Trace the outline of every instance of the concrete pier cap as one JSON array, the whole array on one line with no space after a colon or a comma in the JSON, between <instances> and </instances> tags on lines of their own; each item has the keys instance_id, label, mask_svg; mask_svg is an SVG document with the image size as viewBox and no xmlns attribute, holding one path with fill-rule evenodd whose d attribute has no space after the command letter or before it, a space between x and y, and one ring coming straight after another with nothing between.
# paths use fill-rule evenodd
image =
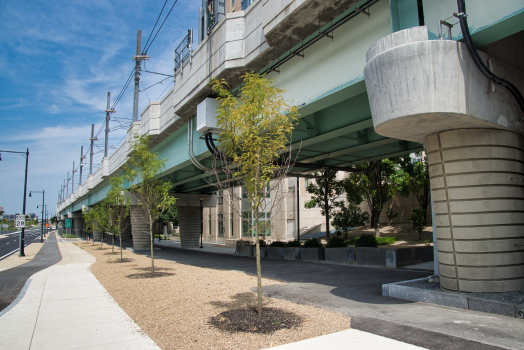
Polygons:
<instances>
[{"instance_id":1,"label":"concrete pier cap","mask_svg":"<svg viewBox=\"0 0 524 350\"><path fill-rule=\"evenodd\" d=\"M493 87L474 65L464 43L448 40L428 40L427 27L415 27L388 35L369 48L364 72L375 130L379 135L425 143L429 166L438 254L441 288L451 291L478 292L507 292L524 290L524 144L522 114L512 96L503 87ZM494 74L510 81L524 92L524 72L480 52L481 57L486 61L490 60Z\"/></svg>"}]
</instances>

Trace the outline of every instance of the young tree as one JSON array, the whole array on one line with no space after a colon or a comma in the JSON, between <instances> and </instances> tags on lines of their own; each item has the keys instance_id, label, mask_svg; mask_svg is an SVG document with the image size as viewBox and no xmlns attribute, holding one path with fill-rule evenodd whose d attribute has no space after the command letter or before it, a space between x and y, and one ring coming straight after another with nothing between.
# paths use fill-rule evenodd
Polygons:
<instances>
[{"instance_id":1,"label":"young tree","mask_svg":"<svg viewBox=\"0 0 524 350\"><path fill-rule=\"evenodd\" d=\"M88 208L82 212L85 227L87 232L92 232L95 230L102 230L105 226L106 214L104 210L102 205L96 205L98 206ZM93 236L93 247L95 243ZM102 241L101 244L100 250L102 247Z\"/></svg>"},{"instance_id":2,"label":"young tree","mask_svg":"<svg viewBox=\"0 0 524 350\"><path fill-rule=\"evenodd\" d=\"M178 226L178 214L177 207L169 207L171 208L167 208L159 217L159 220L158 220L162 227L168 224L169 223L173 223L174 226Z\"/></svg>"},{"instance_id":3,"label":"young tree","mask_svg":"<svg viewBox=\"0 0 524 350\"><path fill-rule=\"evenodd\" d=\"M350 174L349 179L359 188L370 208L371 214L370 222L371 226L375 228L375 235L379 237L378 228L378 221L384 204L395 196L396 186L394 179L395 171L395 163L389 159L384 159L376 162L363 164L358 167L365 171L358 173L354 173Z\"/></svg>"},{"instance_id":4,"label":"young tree","mask_svg":"<svg viewBox=\"0 0 524 350\"><path fill-rule=\"evenodd\" d=\"M234 210L242 210L241 206L234 206L232 199L243 201L249 206L253 217L245 220L254 234L256 242L256 253L258 296L258 315L262 314L261 268L260 261L260 231L267 228L261 216L267 217L285 196L282 184L291 166L291 152L287 153L287 148L297 115L297 107L289 105L283 96L284 90L279 89L273 85L274 83L255 73L247 73L243 76L244 84L240 91L241 95L239 101L231 94L225 81L213 80L213 91L218 95L217 124L221 131L219 138L219 154L214 167L217 172L217 186L220 190L227 191L230 197L228 201ZM233 190L232 183L242 186L242 193ZM219 172L225 173L226 179L220 180Z\"/></svg>"},{"instance_id":5,"label":"young tree","mask_svg":"<svg viewBox=\"0 0 524 350\"><path fill-rule=\"evenodd\" d=\"M107 230L112 233L112 238L113 254L114 252L114 239L116 233L119 237L120 243L121 262L123 258L122 247L122 233L126 230L130 223L127 219L129 215L130 199L124 188L124 175L113 177L109 180L111 186L104 201L104 206L108 213Z\"/></svg>"},{"instance_id":6,"label":"young tree","mask_svg":"<svg viewBox=\"0 0 524 350\"><path fill-rule=\"evenodd\" d=\"M329 241L330 237L330 233L329 224L331 215L336 207L341 207L344 203L340 201L340 197L344 191L342 181L336 180L336 172L332 171L325 171L320 174L317 174L318 178L314 183L312 181L307 187L307 191L313 195L311 200L305 202L305 207L309 209L317 207L321 208L321 214L326 217L326 240Z\"/></svg>"},{"instance_id":7,"label":"young tree","mask_svg":"<svg viewBox=\"0 0 524 350\"><path fill-rule=\"evenodd\" d=\"M142 209L139 215L149 224L149 229L151 253L151 273L154 274L153 227L154 223L167 208L174 206L177 200L168 193L172 187L172 183L162 181L156 177L165 166L165 159L158 159L158 155L149 149L149 136L135 136L132 152L130 158L125 167L125 175L127 180L131 183L136 182L136 184L131 186L129 190L131 194L137 201L138 206Z\"/></svg>"},{"instance_id":8,"label":"young tree","mask_svg":"<svg viewBox=\"0 0 524 350\"><path fill-rule=\"evenodd\" d=\"M101 244L99 249L103 249L103 238L104 230L106 230L108 226L108 214L105 203L103 202L90 209L93 211L93 229L96 230L101 231L102 234L101 239ZM93 246L95 243L94 236L93 238Z\"/></svg>"},{"instance_id":9,"label":"young tree","mask_svg":"<svg viewBox=\"0 0 524 350\"><path fill-rule=\"evenodd\" d=\"M407 197L412 193L415 195L423 212L423 225L427 225L426 215L430 200L430 187L429 170L427 156L422 152L416 153L416 155L422 159L420 161L413 163L409 155L398 157L398 162L401 172L400 176L397 177L398 189L402 196Z\"/></svg>"},{"instance_id":10,"label":"young tree","mask_svg":"<svg viewBox=\"0 0 524 350\"><path fill-rule=\"evenodd\" d=\"M346 194L347 206L342 201L341 210L334 215L334 219L332 223L337 229L339 231L344 234L345 238L347 238L348 232L352 227L361 226L370 220L369 212L362 212L359 206L363 199L362 189L349 178L342 181L342 185Z\"/></svg>"}]
</instances>

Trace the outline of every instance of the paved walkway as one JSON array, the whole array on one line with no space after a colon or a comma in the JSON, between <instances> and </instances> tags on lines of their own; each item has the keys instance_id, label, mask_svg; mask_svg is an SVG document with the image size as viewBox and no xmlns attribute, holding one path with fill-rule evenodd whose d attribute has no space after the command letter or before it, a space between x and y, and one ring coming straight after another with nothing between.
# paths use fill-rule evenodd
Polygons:
<instances>
[{"instance_id":1,"label":"paved walkway","mask_svg":"<svg viewBox=\"0 0 524 350\"><path fill-rule=\"evenodd\" d=\"M146 350L159 348L131 319L116 303L89 270L89 266L95 262L95 258L69 242L60 242L58 245L63 258L59 263L32 275L15 302L0 314L0 349L18 350L19 349L30 350L48 349L52 350L85 349L128 349Z\"/></svg>"},{"instance_id":2,"label":"paved walkway","mask_svg":"<svg viewBox=\"0 0 524 350\"><path fill-rule=\"evenodd\" d=\"M291 282L275 286L264 287L265 294L275 297L318 306L340 312L352 317L352 329L302 341L271 348L275 350L352 349L476 349L515 348L521 348L521 320L418 303L410 303L380 296L380 283L392 280L400 280L422 272L365 268L287 261L263 260L264 276ZM57 242L63 260L58 263L32 275L15 302L0 314L0 349L50 349L54 350L85 349L147 349L160 349L128 316L116 303L88 269L96 259L70 242ZM226 254L209 254L210 250L226 252L223 247L196 250L168 249L166 245L174 246L169 241L155 256L192 265L232 270L237 269L253 274L253 259ZM410 319L417 324L409 324L406 319Z\"/></svg>"}]
</instances>

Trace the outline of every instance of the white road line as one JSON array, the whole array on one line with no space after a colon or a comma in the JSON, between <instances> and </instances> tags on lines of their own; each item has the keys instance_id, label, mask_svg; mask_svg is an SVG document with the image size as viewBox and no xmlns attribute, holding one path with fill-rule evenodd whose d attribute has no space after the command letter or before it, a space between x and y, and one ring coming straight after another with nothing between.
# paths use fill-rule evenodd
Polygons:
<instances>
[{"instance_id":1,"label":"white road line","mask_svg":"<svg viewBox=\"0 0 524 350\"><path fill-rule=\"evenodd\" d=\"M19 248L17 248L17 249L1 257L0 256L0 260L2 260L7 257L11 255L19 250Z\"/></svg>"}]
</instances>

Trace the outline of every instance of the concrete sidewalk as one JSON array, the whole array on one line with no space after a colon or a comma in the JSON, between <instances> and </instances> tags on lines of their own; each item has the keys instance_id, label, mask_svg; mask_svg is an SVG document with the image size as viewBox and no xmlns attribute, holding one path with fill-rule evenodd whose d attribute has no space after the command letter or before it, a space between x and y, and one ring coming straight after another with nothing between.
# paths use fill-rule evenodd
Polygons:
<instances>
[{"instance_id":1,"label":"concrete sidewalk","mask_svg":"<svg viewBox=\"0 0 524 350\"><path fill-rule=\"evenodd\" d=\"M426 349L417 346L394 340L384 337L365 332L354 329L347 330L318 337L266 349L264 350L316 350L320 349L339 350L362 350L366 349L395 350L413 350Z\"/></svg>"},{"instance_id":2,"label":"concrete sidewalk","mask_svg":"<svg viewBox=\"0 0 524 350\"><path fill-rule=\"evenodd\" d=\"M63 258L60 262L31 276L17 299L0 314L0 348L13 350L22 349L50 349L54 350L77 349L160 349L132 320L117 304L89 270L89 266L95 262L95 258L69 242L58 243Z\"/></svg>"}]
</instances>

